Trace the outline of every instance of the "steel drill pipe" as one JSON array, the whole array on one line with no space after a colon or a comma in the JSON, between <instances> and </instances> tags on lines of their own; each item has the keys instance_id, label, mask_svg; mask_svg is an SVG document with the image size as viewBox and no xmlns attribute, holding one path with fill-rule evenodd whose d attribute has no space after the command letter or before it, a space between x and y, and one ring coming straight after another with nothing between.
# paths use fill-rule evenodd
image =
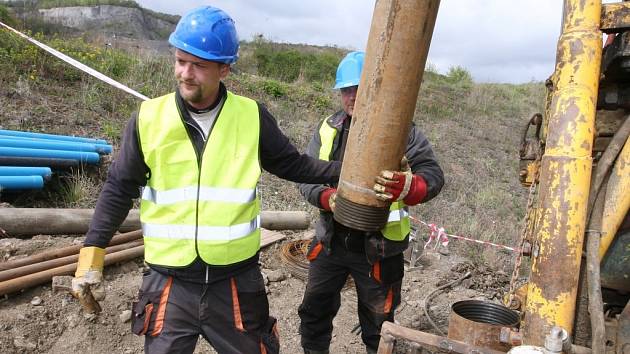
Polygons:
<instances>
[{"instance_id":1,"label":"steel drill pipe","mask_svg":"<svg viewBox=\"0 0 630 354\"><path fill-rule=\"evenodd\" d=\"M0 271L0 282L35 273L77 262L78 258L78 253L71 255L57 258L37 263L31 264L16 268ZM105 248L107 254L135 247L143 245L143 240L137 240Z\"/></svg>"},{"instance_id":2,"label":"steel drill pipe","mask_svg":"<svg viewBox=\"0 0 630 354\"><path fill-rule=\"evenodd\" d=\"M12 293L38 285L46 283L51 281L53 276L66 275L71 275L75 272L77 264L75 263L62 266L31 274L2 282L0 282L0 295L3 295ZM105 255L105 265L109 265L138 258L143 256L144 246L138 246L133 248Z\"/></svg>"},{"instance_id":3,"label":"steel drill pipe","mask_svg":"<svg viewBox=\"0 0 630 354\"><path fill-rule=\"evenodd\" d=\"M0 226L10 237L21 236L31 236L41 234L53 235L60 234L86 234L94 212L94 209L62 209L30 208L4 208L0 214ZM269 230L306 229L310 226L310 215L303 211L261 211L261 227ZM138 209L132 209L118 231L125 232L141 228Z\"/></svg>"},{"instance_id":4,"label":"steel drill pipe","mask_svg":"<svg viewBox=\"0 0 630 354\"><path fill-rule=\"evenodd\" d=\"M27 257L6 262L0 263L0 271L2 271L25 266L71 255L78 254L82 245L74 245L58 249L43 252ZM112 238L109 244L111 246L117 245L137 240L142 238L142 230L137 230L132 232L116 235Z\"/></svg>"},{"instance_id":5,"label":"steel drill pipe","mask_svg":"<svg viewBox=\"0 0 630 354\"><path fill-rule=\"evenodd\" d=\"M369 35L364 65L358 91L341 174L334 217L339 222L349 227L366 231L379 231L387 222L389 203L378 200L372 189L377 175L383 170L398 170L407 142L439 5L440 0L381 0L376 2Z\"/></svg>"}]
</instances>

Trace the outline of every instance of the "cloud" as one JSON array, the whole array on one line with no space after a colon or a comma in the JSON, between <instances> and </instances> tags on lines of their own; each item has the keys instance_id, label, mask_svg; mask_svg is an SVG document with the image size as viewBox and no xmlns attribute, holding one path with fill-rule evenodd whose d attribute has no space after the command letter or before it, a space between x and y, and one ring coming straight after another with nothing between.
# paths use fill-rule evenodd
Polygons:
<instances>
[{"instance_id":1,"label":"cloud","mask_svg":"<svg viewBox=\"0 0 630 354\"><path fill-rule=\"evenodd\" d=\"M477 82L527 82L533 80L543 80L554 70L556 45L560 29L562 8L562 1L536 0L523 1L509 0L445 0L441 2L428 59L441 72L446 72L452 66L462 66L469 70ZM333 45L350 49L365 49L375 0L334 0L304 1L276 0L255 1L247 0L216 0L211 2L198 0L139 0L140 5L157 11L181 15L195 7L209 4L223 9L234 18L241 39L251 39L253 35L260 34L275 41L321 45Z\"/></svg>"}]
</instances>

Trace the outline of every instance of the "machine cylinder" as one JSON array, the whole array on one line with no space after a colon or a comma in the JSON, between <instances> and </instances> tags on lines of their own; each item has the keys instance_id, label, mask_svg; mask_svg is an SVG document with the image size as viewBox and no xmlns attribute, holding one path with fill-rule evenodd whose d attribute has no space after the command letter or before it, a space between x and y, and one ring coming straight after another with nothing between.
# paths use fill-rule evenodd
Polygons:
<instances>
[{"instance_id":1,"label":"machine cylinder","mask_svg":"<svg viewBox=\"0 0 630 354\"><path fill-rule=\"evenodd\" d=\"M516 312L498 304L477 300L466 300L454 303L451 308L451 312L449 317L448 338L458 340L474 346L493 349L505 352L511 348L511 344L500 342L502 328L516 328L519 324L519 316Z\"/></svg>"}]
</instances>

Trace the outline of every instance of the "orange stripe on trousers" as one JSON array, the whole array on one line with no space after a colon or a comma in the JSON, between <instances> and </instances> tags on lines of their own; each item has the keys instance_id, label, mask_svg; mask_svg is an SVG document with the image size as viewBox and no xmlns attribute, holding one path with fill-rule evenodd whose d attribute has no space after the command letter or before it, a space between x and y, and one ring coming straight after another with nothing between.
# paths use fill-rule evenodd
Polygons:
<instances>
[{"instance_id":1,"label":"orange stripe on trousers","mask_svg":"<svg viewBox=\"0 0 630 354\"><path fill-rule=\"evenodd\" d=\"M234 278L231 278L231 287L233 307L233 314L235 326L239 331L244 332L245 330L243 325L239 301L238 297L238 293L236 283Z\"/></svg>"},{"instance_id":2,"label":"orange stripe on trousers","mask_svg":"<svg viewBox=\"0 0 630 354\"><path fill-rule=\"evenodd\" d=\"M156 336L160 334L163 328L166 308L167 303L172 284L173 280L172 276L167 280L161 295L159 304L156 316L156 319L154 329L151 334L152 336Z\"/></svg>"}]
</instances>

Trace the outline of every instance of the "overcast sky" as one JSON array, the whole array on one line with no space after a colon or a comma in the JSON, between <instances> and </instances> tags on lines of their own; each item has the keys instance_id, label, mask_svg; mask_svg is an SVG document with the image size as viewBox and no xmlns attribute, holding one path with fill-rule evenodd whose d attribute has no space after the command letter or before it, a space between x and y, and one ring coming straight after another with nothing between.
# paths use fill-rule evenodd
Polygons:
<instances>
[{"instance_id":1,"label":"overcast sky","mask_svg":"<svg viewBox=\"0 0 630 354\"><path fill-rule=\"evenodd\" d=\"M442 73L446 73L450 67L459 65L468 69L477 82L505 82L518 83L545 80L554 69L556 46L561 24L562 0L442 0L430 49L428 61ZM208 4L223 9L235 20L240 39L250 40L255 33L279 42L300 43L322 45L335 45L350 49L365 50L375 0L266 0L262 1L242 0L214 0L210 1L194 0L136 0L141 6L157 11L181 15L195 7Z\"/></svg>"}]
</instances>

